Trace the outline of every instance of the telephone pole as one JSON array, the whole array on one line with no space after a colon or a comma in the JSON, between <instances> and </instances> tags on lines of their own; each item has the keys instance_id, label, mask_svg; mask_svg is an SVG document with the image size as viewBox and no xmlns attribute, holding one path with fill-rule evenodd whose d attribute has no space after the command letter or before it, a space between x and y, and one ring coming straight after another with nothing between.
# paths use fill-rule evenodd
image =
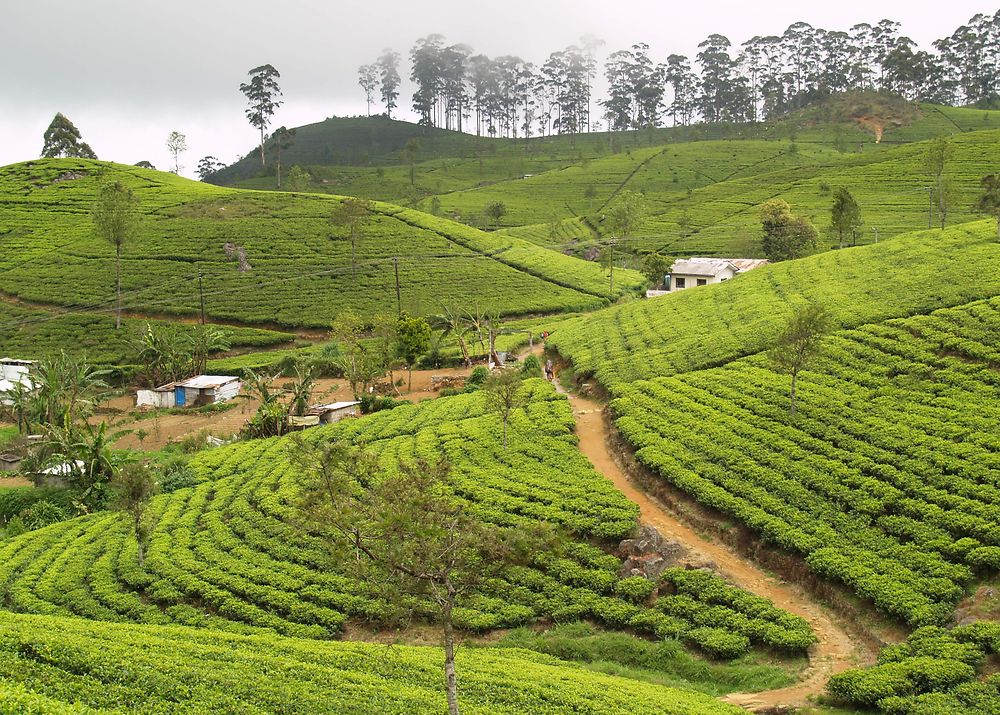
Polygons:
<instances>
[{"instance_id":1,"label":"telephone pole","mask_svg":"<svg viewBox=\"0 0 1000 715\"><path fill-rule=\"evenodd\" d=\"M203 278L202 273L199 269L198 275L198 279L200 302L200 317L202 326L206 323L204 294L203 287Z\"/></svg>"},{"instance_id":2,"label":"telephone pole","mask_svg":"<svg viewBox=\"0 0 1000 715\"><path fill-rule=\"evenodd\" d=\"M614 247L616 240L612 239L609 243L610 284L609 292L612 300L614 296Z\"/></svg>"},{"instance_id":3,"label":"telephone pole","mask_svg":"<svg viewBox=\"0 0 1000 715\"><path fill-rule=\"evenodd\" d=\"M401 315L401 296L398 265L398 257L393 257L395 280L395 286L397 302L397 315Z\"/></svg>"}]
</instances>

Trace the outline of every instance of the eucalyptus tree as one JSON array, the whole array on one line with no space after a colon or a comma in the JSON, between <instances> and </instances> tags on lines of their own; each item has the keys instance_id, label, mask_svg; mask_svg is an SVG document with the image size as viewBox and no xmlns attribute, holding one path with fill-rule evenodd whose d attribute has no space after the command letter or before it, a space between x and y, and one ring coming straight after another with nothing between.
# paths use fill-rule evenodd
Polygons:
<instances>
[{"instance_id":1,"label":"eucalyptus tree","mask_svg":"<svg viewBox=\"0 0 1000 715\"><path fill-rule=\"evenodd\" d=\"M385 108L386 116L391 119L393 110L396 108L401 78L398 71L400 55L392 49L386 48L376 61L379 83L379 90L382 103Z\"/></svg>"},{"instance_id":2,"label":"eucalyptus tree","mask_svg":"<svg viewBox=\"0 0 1000 715\"><path fill-rule=\"evenodd\" d=\"M186 135L177 131L172 131L168 136L166 142L166 148L173 158L174 163L174 167L171 173L178 175L181 167L179 160L180 155L188 149L187 144Z\"/></svg>"},{"instance_id":3,"label":"eucalyptus tree","mask_svg":"<svg viewBox=\"0 0 1000 715\"><path fill-rule=\"evenodd\" d=\"M43 137L44 142L41 157L46 158L71 157L78 158L97 159L96 155L89 145L83 141L79 130L63 113L57 113L45 131Z\"/></svg>"},{"instance_id":4,"label":"eucalyptus tree","mask_svg":"<svg viewBox=\"0 0 1000 715\"><path fill-rule=\"evenodd\" d=\"M371 116L371 106L375 97L375 93L378 88L379 82L379 72L376 64L366 64L358 67L358 82L365 94L367 115Z\"/></svg>"},{"instance_id":5,"label":"eucalyptus tree","mask_svg":"<svg viewBox=\"0 0 1000 715\"><path fill-rule=\"evenodd\" d=\"M249 70L250 81L240 84L240 90L246 97L248 104L245 114L251 126L259 130L260 137L259 150L262 166L266 166L265 149L264 145L266 130L269 125L274 114L282 102L279 98L282 94L277 80L281 77L279 73L270 63Z\"/></svg>"}]
</instances>

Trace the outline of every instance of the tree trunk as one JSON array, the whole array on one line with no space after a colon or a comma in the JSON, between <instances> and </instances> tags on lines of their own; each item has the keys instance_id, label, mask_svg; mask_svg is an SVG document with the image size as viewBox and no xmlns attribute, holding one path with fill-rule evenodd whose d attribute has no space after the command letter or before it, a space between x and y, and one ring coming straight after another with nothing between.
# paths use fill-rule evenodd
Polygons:
<instances>
[{"instance_id":1,"label":"tree trunk","mask_svg":"<svg viewBox=\"0 0 1000 715\"><path fill-rule=\"evenodd\" d=\"M796 413L796 405L795 401L796 395L796 390L797 372L793 371L791 375L790 402L790 414L794 417Z\"/></svg>"},{"instance_id":2,"label":"tree trunk","mask_svg":"<svg viewBox=\"0 0 1000 715\"><path fill-rule=\"evenodd\" d=\"M122 308L121 293L121 274L120 265L121 249L120 245L116 245L116 329L120 329L121 325L121 312Z\"/></svg>"},{"instance_id":3,"label":"tree trunk","mask_svg":"<svg viewBox=\"0 0 1000 715\"><path fill-rule=\"evenodd\" d=\"M449 601L445 607L443 623L444 634L445 670L445 684L449 715L459 715L457 679L455 664L454 639L454 633L452 621L452 612L454 596L449 593Z\"/></svg>"},{"instance_id":4,"label":"tree trunk","mask_svg":"<svg viewBox=\"0 0 1000 715\"><path fill-rule=\"evenodd\" d=\"M472 363L466 343L462 336L458 336L458 340L459 344L463 357L463 359L467 367L471 367Z\"/></svg>"},{"instance_id":5,"label":"tree trunk","mask_svg":"<svg viewBox=\"0 0 1000 715\"><path fill-rule=\"evenodd\" d=\"M355 251L356 247L356 241L353 229L351 235L351 260L352 274L352 278L356 283L356 255Z\"/></svg>"},{"instance_id":6,"label":"tree trunk","mask_svg":"<svg viewBox=\"0 0 1000 715\"><path fill-rule=\"evenodd\" d=\"M262 167L266 167L266 163L264 149L264 129L262 125L260 128L260 139L259 152L262 163Z\"/></svg>"},{"instance_id":7,"label":"tree trunk","mask_svg":"<svg viewBox=\"0 0 1000 715\"><path fill-rule=\"evenodd\" d=\"M508 442L507 436L508 428L508 417L504 414L503 421L503 447L506 451Z\"/></svg>"},{"instance_id":8,"label":"tree trunk","mask_svg":"<svg viewBox=\"0 0 1000 715\"><path fill-rule=\"evenodd\" d=\"M137 540L137 544L138 564L140 568L144 567L144 550L143 546L141 542Z\"/></svg>"},{"instance_id":9,"label":"tree trunk","mask_svg":"<svg viewBox=\"0 0 1000 715\"><path fill-rule=\"evenodd\" d=\"M408 393L412 393L412 365L408 364L407 366L408 372Z\"/></svg>"}]
</instances>

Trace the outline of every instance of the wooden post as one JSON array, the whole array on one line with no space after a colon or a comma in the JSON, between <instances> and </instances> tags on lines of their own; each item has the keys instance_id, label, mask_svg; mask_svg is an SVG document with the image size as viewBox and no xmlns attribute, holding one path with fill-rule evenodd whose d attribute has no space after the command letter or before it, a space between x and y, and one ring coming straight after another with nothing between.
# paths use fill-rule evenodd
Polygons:
<instances>
[{"instance_id":1,"label":"wooden post","mask_svg":"<svg viewBox=\"0 0 1000 715\"><path fill-rule=\"evenodd\" d=\"M198 274L198 278L200 301L200 313L201 323L203 326L206 322L205 305L203 287L202 273L200 270Z\"/></svg>"},{"instance_id":2,"label":"wooden post","mask_svg":"<svg viewBox=\"0 0 1000 715\"><path fill-rule=\"evenodd\" d=\"M401 315L401 296L398 266L398 257L393 257L395 277L395 286L397 302L397 315Z\"/></svg>"}]
</instances>

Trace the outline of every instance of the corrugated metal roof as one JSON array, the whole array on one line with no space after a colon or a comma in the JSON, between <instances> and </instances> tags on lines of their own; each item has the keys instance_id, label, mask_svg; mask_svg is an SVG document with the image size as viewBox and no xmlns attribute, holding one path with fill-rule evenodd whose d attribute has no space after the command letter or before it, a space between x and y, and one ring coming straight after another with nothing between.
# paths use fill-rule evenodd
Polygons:
<instances>
[{"instance_id":1,"label":"corrugated metal roof","mask_svg":"<svg viewBox=\"0 0 1000 715\"><path fill-rule=\"evenodd\" d=\"M196 389L213 389L240 379L235 376L205 375L200 375L189 379L175 383L176 386L185 388Z\"/></svg>"},{"instance_id":2,"label":"corrugated metal roof","mask_svg":"<svg viewBox=\"0 0 1000 715\"><path fill-rule=\"evenodd\" d=\"M359 405L360 401L344 401L321 405L316 405L309 408L308 413L317 413L335 411L349 407Z\"/></svg>"},{"instance_id":3,"label":"corrugated metal roof","mask_svg":"<svg viewBox=\"0 0 1000 715\"><path fill-rule=\"evenodd\" d=\"M718 275L728 269L737 272L737 268L727 261L719 259L682 259L675 261L669 272L673 275L687 275L713 277Z\"/></svg>"},{"instance_id":4,"label":"corrugated metal roof","mask_svg":"<svg viewBox=\"0 0 1000 715\"><path fill-rule=\"evenodd\" d=\"M8 358L0 358L0 364L13 365L25 366L29 366L37 364L37 361L33 360L29 360L12 358Z\"/></svg>"}]
</instances>

